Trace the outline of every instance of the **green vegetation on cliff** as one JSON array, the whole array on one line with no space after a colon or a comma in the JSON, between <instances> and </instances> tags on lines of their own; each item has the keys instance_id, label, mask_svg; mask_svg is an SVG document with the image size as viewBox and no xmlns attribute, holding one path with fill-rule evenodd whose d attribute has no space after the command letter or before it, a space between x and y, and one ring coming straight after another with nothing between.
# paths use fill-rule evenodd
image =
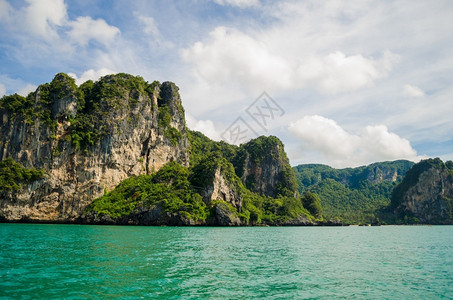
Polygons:
<instances>
[{"instance_id":1,"label":"green vegetation on cliff","mask_svg":"<svg viewBox=\"0 0 453 300\"><path fill-rule=\"evenodd\" d=\"M298 184L294 172L291 167L285 152L283 144L277 137L273 136L266 137L262 136L241 145L234 162L237 173L243 178L244 183L247 188L253 191L257 191L274 197L279 196L293 197L297 196ZM264 191L257 187L257 180L260 180L255 172L250 173L244 178L244 173L248 165L252 165L255 169L259 170L272 172L271 168L280 169L278 174L259 174L262 176L275 176L276 186L272 187L272 191ZM263 170L265 166L269 166L268 170Z\"/></svg>"},{"instance_id":2,"label":"green vegetation on cliff","mask_svg":"<svg viewBox=\"0 0 453 300\"><path fill-rule=\"evenodd\" d=\"M202 186L211 178L216 166L222 166L222 173L227 177L234 187L243 198L243 204L239 215L245 224L276 223L282 223L302 215L314 220L314 217L303 207L302 200L297 194L297 181L284 151L282 142L277 137L259 137L239 146L227 144L223 141L217 142L211 140L199 132L189 130L188 135L191 146L191 168L196 178L195 185ZM283 168L274 180L278 183L274 189L272 197L258 192L253 192L255 180L252 176L244 177L247 168L246 159L259 166L263 163L269 166L277 164ZM264 181L270 178L260 178ZM321 219L321 214L317 218Z\"/></svg>"},{"instance_id":3,"label":"green vegetation on cliff","mask_svg":"<svg viewBox=\"0 0 453 300\"><path fill-rule=\"evenodd\" d=\"M63 97L67 94L76 91L77 87L74 82L74 79L63 73L58 73L50 84L48 83L40 85L35 92L29 93L27 97L24 97L17 94L3 96L0 100L0 109L3 109L9 112L9 114L15 118L21 118L28 124L34 124L37 119L41 120L50 130L55 131L57 124L52 115L52 106L54 101ZM68 83L64 85L62 82Z\"/></svg>"},{"instance_id":4,"label":"green vegetation on cliff","mask_svg":"<svg viewBox=\"0 0 453 300\"><path fill-rule=\"evenodd\" d=\"M40 169L28 168L23 167L22 165L9 158L4 160L0 161L0 192L9 191L16 191L21 189L23 183L30 183L36 180L43 178L45 174L45 171Z\"/></svg>"},{"instance_id":5,"label":"green vegetation on cliff","mask_svg":"<svg viewBox=\"0 0 453 300\"><path fill-rule=\"evenodd\" d=\"M182 105L179 93L179 88L172 82L166 82L160 86L160 92L157 98L158 106L158 122L159 126L163 131L164 135L168 138L173 145L176 146L183 136L183 133L174 127L171 126L171 123L175 116L180 116L182 120L173 120L177 123L181 123L185 125L184 109Z\"/></svg>"},{"instance_id":6,"label":"green vegetation on cliff","mask_svg":"<svg viewBox=\"0 0 453 300\"><path fill-rule=\"evenodd\" d=\"M189 180L189 170L175 162L169 162L156 173L149 175L144 175L132 177L125 180L117 186L114 190L95 200L87 209L88 212L94 212L100 215L108 215L113 218L128 216L136 209L143 208L149 208L161 203L166 212L174 213L177 212L183 213L186 217L195 221L207 219L208 210L200 195L194 192L191 187Z\"/></svg>"},{"instance_id":7,"label":"green vegetation on cliff","mask_svg":"<svg viewBox=\"0 0 453 300\"><path fill-rule=\"evenodd\" d=\"M78 88L77 105L77 115L70 118L70 125L69 130L72 142L77 149L87 150L105 136L112 133L115 128L114 124L110 124L110 114L114 114L118 111L128 108L132 108L138 103L140 96L146 96L150 105L155 86L159 84L155 82L150 84L141 77L122 73L114 75L110 75L103 77L98 81L94 82L90 80L85 82Z\"/></svg>"},{"instance_id":8,"label":"green vegetation on cliff","mask_svg":"<svg viewBox=\"0 0 453 300\"><path fill-rule=\"evenodd\" d=\"M20 95L16 94L12 94L14 95L6 95L0 98L0 109L3 109L9 112L14 116L18 114L22 114L29 111L28 110L33 106L33 99L30 97L24 97Z\"/></svg>"},{"instance_id":9,"label":"green vegetation on cliff","mask_svg":"<svg viewBox=\"0 0 453 300\"><path fill-rule=\"evenodd\" d=\"M77 150L84 150L87 154L90 148L106 136L114 133L115 125L111 121L113 116L119 111L126 109L132 109L141 101L148 101L150 107L159 111L159 124L171 142L175 145L182 137L182 133L169 125L172 115L168 103L171 100L164 97L175 97L180 102L176 86L170 82L170 96L167 91L154 95L162 86L159 82L155 81L151 83L146 82L142 77L121 73L105 76L94 82L89 80L77 87L73 78L63 73L58 73L50 83L41 84L36 91L31 93L26 98L17 94L0 97L0 110L6 110L11 117L23 119L26 124L34 125L37 120L52 132L56 131L58 124L67 119L69 126L65 138L69 138ZM154 96L158 97L159 103L158 107L152 107L152 100ZM184 113L181 104L177 103L180 113Z\"/></svg>"},{"instance_id":10,"label":"green vegetation on cliff","mask_svg":"<svg viewBox=\"0 0 453 300\"><path fill-rule=\"evenodd\" d=\"M396 223L409 224L427 223L430 224L453 224L453 161L448 161L445 163L438 158L423 160L413 166L406 174L404 178L393 190L390 204L388 211L396 214Z\"/></svg>"},{"instance_id":11,"label":"green vegetation on cliff","mask_svg":"<svg viewBox=\"0 0 453 300\"><path fill-rule=\"evenodd\" d=\"M422 173L432 168L437 169L448 169L449 163L445 164L438 157L433 159L429 159L423 160L416 164L410 169L407 172L403 180L393 189L391 197L391 208L395 209L400 205L404 194L419 181L419 178ZM451 170L453 171L453 167Z\"/></svg>"}]
</instances>

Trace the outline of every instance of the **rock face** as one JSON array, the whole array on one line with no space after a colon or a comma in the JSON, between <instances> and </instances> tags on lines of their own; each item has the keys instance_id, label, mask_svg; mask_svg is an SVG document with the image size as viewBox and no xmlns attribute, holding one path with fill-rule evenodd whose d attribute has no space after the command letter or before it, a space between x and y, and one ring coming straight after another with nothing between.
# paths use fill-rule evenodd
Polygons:
<instances>
[{"instance_id":1,"label":"rock face","mask_svg":"<svg viewBox=\"0 0 453 300\"><path fill-rule=\"evenodd\" d=\"M356 185L365 180L373 184L378 184L387 181L392 182L401 181L407 171L412 167L413 163L409 161L399 160L401 161L387 162L376 163L363 167L359 168L360 171L356 174L352 174L350 181L351 183Z\"/></svg>"},{"instance_id":2,"label":"rock face","mask_svg":"<svg viewBox=\"0 0 453 300\"><path fill-rule=\"evenodd\" d=\"M392 197L392 206L400 218L410 222L429 224L453 224L453 164L451 161L444 164L439 158L421 161L408 171L403 181L394 190Z\"/></svg>"},{"instance_id":3,"label":"rock face","mask_svg":"<svg viewBox=\"0 0 453 300\"><path fill-rule=\"evenodd\" d=\"M241 194L237 187L235 187L233 182L228 181L225 177L226 177L222 171L222 167L218 166L215 171L214 176L211 181L202 191L202 196L206 204L214 200L221 200L231 204L235 208L240 210L242 203L242 199Z\"/></svg>"},{"instance_id":4,"label":"rock face","mask_svg":"<svg viewBox=\"0 0 453 300\"><path fill-rule=\"evenodd\" d=\"M225 226L237 226L241 225L241 224L240 220L235 212L229 209L229 207L224 203L220 203L215 206L215 223L216 225Z\"/></svg>"},{"instance_id":5,"label":"rock face","mask_svg":"<svg viewBox=\"0 0 453 300\"><path fill-rule=\"evenodd\" d=\"M405 160L396 160L398 161L386 162L380 162L371 164L367 166L363 166L354 168L336 169L325 165L317 164L305 164L294 167L296 174L300 180L299 184L304 187L307 187L319 184L322 181L326 179L332 179L342 184L355 188L359 187L364 184L379 184L385 182L397 182L401 181L405 174L415 163Z\"/></svg>"},{"instance_id":6,"label":"rock face","mask_svg":"<svg viewBox=\"0 0 453 300\"><path fill-rule=\"evenodd\" d=\"M51 84L41 85L35 92L27 97L26 105L16 107L0 108L0 159L11 158L29 168L43 168L47 174L45 178L26 185L19 191L3 191L0 195L0 216L8 220L72 221L81 216L86 206L95 198L112 189L121 181L133 175L152 173L171 160L187 166L189 161L184 115L177 87L171 82L148 84L139 77L123 74L106 76L96 83L88 82L77 88L71 78L64 74L58 74Z\"/></svg>"},{"instance_id":7,"label":"rock face","mask_svg":"<svg viewBox=\"0 0 453 300\"><path fill-rule=\"evenodd\" d=\"M245 186L254 192L264 195L274 197L278 195L290 196L295 197L297 194L297 184L295 176L285 152L282 142L277 137L260 137L249 142L241 146L236 165L236 171L241 178Z\"/></svg>"}]
</instances>

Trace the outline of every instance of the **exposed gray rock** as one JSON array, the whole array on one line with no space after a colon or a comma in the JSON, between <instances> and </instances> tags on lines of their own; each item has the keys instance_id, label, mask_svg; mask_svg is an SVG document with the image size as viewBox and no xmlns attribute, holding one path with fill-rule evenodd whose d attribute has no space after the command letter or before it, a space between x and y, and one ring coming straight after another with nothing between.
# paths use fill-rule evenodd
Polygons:
<instances>
[{"instance_id":1,"label":"exposed gray rock","mask_svg":"<svg viewBox=\"0 0 453 300\"><path fill-rule=\"evenodd\" d=\"M407 173L403 181L394 190L392 197L392 204L396 212L400 218L409 222L416 222L428 224L453 224L453 163L449 162L445 165L439 158L424 160L413 166Z\"/></svg>"},{"instance_id":2,"label":"exposed gray rock","mask_svg":"<svg viewBox=\"0 0 453 300\"><path fill-rule=\"evenodd\" d=\"M276 222L269 225L288 226L302 226L313 225L315 224L304 215L299 215L297 218L284 221L280 222Z\"/></svg>"},{"instance_id":3,"label":"exposed gray rock","mask_svg":"<svg viewBox=\"0 0 453 300\"><path fill-rule=\"evenodd\" d=\"M399 209L405 212L409 212L419 219L421 223L427 223L431 224L436 223L448 224L453 223L453 218L448 214L453 210L449 206L447 198L453 199L453 180L446 171L432 168L420 174L417 184L410 188L408 190L404 195L401 205Z\"/></svg>"},{"instance_id":4,"label":"exposed gray rock","mask_svg":"<svg viewBox=\"0 0 453 300\"><path fill-rule=\"evenodd\" d=\"M270 137L260 137L249 142L241 146L242 156L240 159L242 167L237 170L245 186L254 192L264 195L274 197L280 195L296 197L298 193L297 188L297 184L294 172L291 168L289 161L283 148L283 143L277 138L272 136Z\"/></svg>"},{"instance_id":5,"label":"exposed gray rock","mask_svg":"<svg viewBox=\"0 0 453 300\"><path fill-rule=\"evenodd\" d=\"M212 184L210 184L203 189L201 193L204 201L207 204L214 200L222 200L230 204L237 209L241 210L240 209L242 205L242 197L239 191L234 187L234 183L230 182L226 180L224 175L221 171L220 165L216 170L214 176L212 180Z\"/></svg>"},{"instance_id":6,"label":"exposed gray rock","mask_svg":"<svg viewBox=\"0 0 453 300\"><path fill-rule=\"evenodd\" d=\"M237 226L241 225L240 219L238 217L236 213L231 210L230 209L225 203L218 203L215 208L215 213L216 225L223 226Z\"/></svg>"}]
</instances>

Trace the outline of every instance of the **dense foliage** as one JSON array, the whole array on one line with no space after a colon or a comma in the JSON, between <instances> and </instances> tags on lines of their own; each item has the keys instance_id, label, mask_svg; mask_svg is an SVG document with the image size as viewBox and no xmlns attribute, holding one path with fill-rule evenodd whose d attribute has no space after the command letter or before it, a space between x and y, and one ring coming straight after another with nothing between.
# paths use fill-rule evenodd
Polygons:
<instances>
[{"instance_id":1,"label":"dense foliage","mask_svg":"<svg viewBox=\"0 0 453 300\"><path fill-rule=\"evenodd\" d=\"M315 217L317 218L321 218L322 214L322 210L321 201L318 195L307 191L303 196L302 199L303 206Z\"/></svg>"},{"instance_id":2,"label":"dense foliage","mask_svg":"<svg viewBox=\"0 0 453 300\"><path fill-rule=\"evenodd\" d=\"M23 183L30 183L36 180L43 178L45 174L44 170L39 169L27 168L24 167L20 164L9 158L4 160L0 161L0 192L7 191L16 191L21 189Z\"/></svg>"},{"instance_id":3,"label":"dense foliage","mask_svg":"<svg viewBox=\"0 0 453 300\"><path fill-rule=\"evenodd\" d=\"M153 207L159 203L168 212L178 212L182 213L187 217L194 220L204 220L207 218L208 210L200 195L193 190L189 181L189 170L175 162L170 162L163 167L156 173L149 175L145 175L128 178L118 185L114 190L95 200L87 209L100 215L105 214L115 218L130 215L134 210L142 207L147 208Z\"/></svg>"},{"instance_id":4,"label":"dense foliage","mask_svg":"<svg viewBox=\"0 0 453 300\"><path fill-rule=\"evenodd\" d=\"M371 223L385 220L388 216L381 210L389 205L393 188L400 182L407 171L413 164L412 162L400 160L400 161L376 163L366 166L356 168L336 169L323 165L310 164L308 165L301 165L294 168L299 185L299 190L302 194L308 191L315 193L320 197L323 217L327 219L341 218L344 222L353 224L362 223Z\"/></svg>"},{"instance_id":5,"label":"dense foliage","mask_svg":"<svg viewBox=\"0 0 453 300\"><path fill-rule=\"evenodd\" d=\"M243 206L239 214L245 224L275 223L282 222L304 215L313 218L303 206L300 197L294 197L294 193L297 189L297 183L288 161L283 162L284 168L283 177L275 179L281 182L274 197L265 196L251 191L251 186L243 176L245 167L245 157L258 164L263 160L269 160L268 164L279 158L286 158L281 141L275 137L260 137L240 146L231 145L222 141L216 142L211 140L199 132L189 131L188 135L191 146L191 169L194 174L195 186L202 186L208 182L216 168L220 166L223 174L231 184L234 189L243 197Z\"/></svg>"},{"instance_id":6,"label":"dense foliage","mask_svg":"<svg viewBox=\"0 0 453 300\"><path fill-rule=\"evenodd\" d=\"M6 95L1 98L0 99L0 108L6 110L14 115L20 113L24 113L28 111L33 105L33 100L31 97L27 97L27 98L17 94L12 94L14 95Z\"/></svg>"},{"instance_id":7,"label":"dense foliage","mask_svg":"<svg viewBox=\"0 0 453 300\"><path fill-rule=\"evenodd\" d=\"M17 94L4 96L0 99L0 109L5 109L14 117L22 118L28 124L34 124L37 120L41 120L50 130L55 131L57 126L57 121L52 116L52 106L55 101L71 95L79 96L74 79L63 73L59 73L55 77L52 82L40 85L34 93L30 93L26 98Z\"/></svg>"}]
</instances>

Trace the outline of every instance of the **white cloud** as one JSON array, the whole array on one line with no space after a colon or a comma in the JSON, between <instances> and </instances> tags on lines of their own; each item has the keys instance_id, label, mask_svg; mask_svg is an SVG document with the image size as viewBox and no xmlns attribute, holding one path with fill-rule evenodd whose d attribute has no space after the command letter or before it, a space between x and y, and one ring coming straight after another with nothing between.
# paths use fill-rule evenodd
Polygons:
<instances>
[{"instance_id":1,"label":"white cloud","mask_svg":"<svg viewBox=\"0 0 453 300\"><path fill-rule=\"evenodd\" d=\"M27 84L27 85L23 87L19 90L16 92L20 95L24 96L24 97L28 95L30 92L34 92L37 88L37 86L31 84Z\"/></svg>"},{"instance_id":2,"label":"white cloud","mask_svg":"<svg viewBox=\"0 0 453 300\"><path fill-rule=\"evenodd\" d=\"M37 35L46 40L49 40L58 36L57 31L57 26L63 26L67 21L67 15L66 6L63 0L27 0L28 6L24 8L24 12L23 21L28 24L27 28L29 32L32 32Z\"/></svg>"},{"instance_id":3,"label":"white cloud","mask_svg":"<svg viewBox=\"0 0 453 300\"><path fill-rule=\"evenodd\" d=\"M386 50L382 58L377 60L373 58L366 58L361 55L355 55L347 56L343 53L338 51L323 57L312 57L302 62L297 71L297 82L305 86L314 87L322 93L331 94L336 94L341 92L357 90L357 89L371 85L375 80L386 76L389 70L391 70L393 64L399 60L398 56Z\"/></svg>"},{"instance_id":4,"label":"white cloud","mask_svg":"<svg viewBox=\"0 0 453 300\"><path fill-rule=\"evenodd\" d=\"M182 55L185 61L193 64L198 75L210 84L224 85L225 82L239 84L254 92L266 90L292 90L303 87L316 89L325 94L335 94L355 90L372 85L375 80L385 77L392 68L395 63L399 61L399 56L389 51L384 51L382 57L378 59L372 57L368 58L360 54L348 56L342 52L338 51L325 55L313 54L305 56L282 56L278 51L272 52L273 42L266 43L239 31L218 26L210 35L210 40L206 42L197 42L190 48L183 51Z\"/></svg>"},{"instance_id":5,"label":"white cloud","mask_svg":"<svg viewBox=\"0 0 453 300\"><path fill-rule=\"evenodd\" d=\"M96 80L103 76L118 73L108 68L101 68L97 70L91 69L86 71L79 77L75 74L71 73L67 75L69 75L75 79L77 85L80 85L85 82L89 80L97 81Z\"/></svg>"},{"instance_id":6,"label":"white cloud","mask_svg":"<svg viewBox=\"0 0 453 300\"><path fill-rule=\"evenodd\" d=\"M11 32L15 32L14 38L22 43L24 49L33 49L35 57L40 50L48 56L50 52L59 51L63 52L67 55L69 51L73 50L72 46L75 44L82 46L87 46L90 40L94 40L106 46L110 44L120 32L118 28L110 25L103 19L98 19L94 20L89 16L80 16L73 20L69 19L66 5L64 0L26 0L26 6L19 9L14 9L4 0L0 0L0 16Z\"/></svg>"},{"instance_id":7,"label":"white cloud","mask_svg":"<svg viewBox=\"0 0 453 300\"><path fill-rule=\"evenodd\" d=\"M143 24L143 31L144 33L150 35L157 36L159 35L159 31L155 20L151 17L140 15L137 14L137 13L133 15L139 16L138 17L139 21Z\"/></svg>"},{"instance_id":8,"label":"white cloud","mask_svg":"<svg viewBox=\"0 0 453 300\"><path fill-rule=\"evenodd\" d=\"M267 87L267 90L277 87L281 88L290 86L290 79L291 69L287 62L282 58L270 52L268 48L264 43L236 30L230 29L223 27L218 27L210 33L210 41L206 43L199 42L195 43L192 47L183 51L182 55L185 61L193 63L196 69L197 73L211 84L224 85L225 82L232 83L240 83L250 90L257 92L262 90Z\"/></svg>"},{"instance_id":9,"label":"white cloud","mask_svg":"<svg viewBox=\"0 0 453 300\"><path fill-rule=\"evenodd\" d=\"M403 96L410 98L417 98L425 96L425 92L420 88L416 86L408 84L405 84L403 88Z\"/></svg>"},{"instance_id":10,"label":"white cloud","mask_svg":"<svg viewBox=\"0 0 453 300\"><path fill-rule=\"evenodd\" d=\"M72 28L68 33L68 35L72 41L82 46L86 46L90 40L95 40L107 46L114 40L116 36L120 34L120 31L117 27L109 25L102 19L93 20L91 17L87 16L88 17L78 17L74 22L73 20L70 24Z\"/></svg>"},{"instance_id":11,"label":"white cloud","mask_svg":"<svg viewBox=\"0 0 453 300\"><path fill-rule=\"evenodd\" d=\"M143 33L148 36L145 38L148 40L148 44L150 48L152 48L155 52L158 48L162 48L167 51L169 48L173 48L174 44L166 39L160 32L158 25L156 21L153 17L141 15L139 12L134 12L134 16L138 19L142 26Z\"/></svg>"},{"instance_id":12,"label":"white cloud","mask_svg":"<svg viewBox=\"0 0 453 300\"><path fill-rule=\"evenodd\" d=\"M2 84L0 82L0 97L4 96L6 93L6 87Z\"/></svg>"},{"instance_id":13,"label":"white cloud","mask_svg":"<svg viewBox=\"0 0 453 300\"><path fill-rule=\"evenodd\" d=\"M12 78L4 74L0 74L0 95L3 90L4 95L5 94L12 94L17 93L24 96L28 95L29 91L34 91L36 88L36 86L17 78Z\"/></svg>"},{"instance_id":14,"label":"white cloud","mask_svg":"<svg viewBox=\"0 0 453 300\"><path fill-rule=\"evenodd\" d=\"M234 6L241 8L243 8L257 6L259 5L259 0L214 0L214 2L218 4L223 6L227 5Z\"/></svg>"},{"instance_id":15,"label":"white cloud","mask_svg":"<svg viewBox=\"0 0 453 300\"><path fill-rule=\"evenodd\" d=\"M306 151L314 151L322 154L327 163L335 167L348 167L361 165L379 161L402 159L417 161L421 158L412 147L409 141L389 131L385 125L367 126L358 134L353 134L346 131L333 120L320 116L315 115L313 116L306 116L293 123L289 126L289 130L301 143L301 148Z\"/></svg>"},{"instance_id":16,"label":"white cloud","mask_svg":"<svg viewBox=\"0 0 453 300\"><path fill-rule=\"evenodd\" d=\"M214 123L210 120L197 120L190 115L186 115L187 126L192 130L201 132L210 138L217 141L221 140L220 134L219 133L215 127Z\"/></svg>"}]
</instances>

